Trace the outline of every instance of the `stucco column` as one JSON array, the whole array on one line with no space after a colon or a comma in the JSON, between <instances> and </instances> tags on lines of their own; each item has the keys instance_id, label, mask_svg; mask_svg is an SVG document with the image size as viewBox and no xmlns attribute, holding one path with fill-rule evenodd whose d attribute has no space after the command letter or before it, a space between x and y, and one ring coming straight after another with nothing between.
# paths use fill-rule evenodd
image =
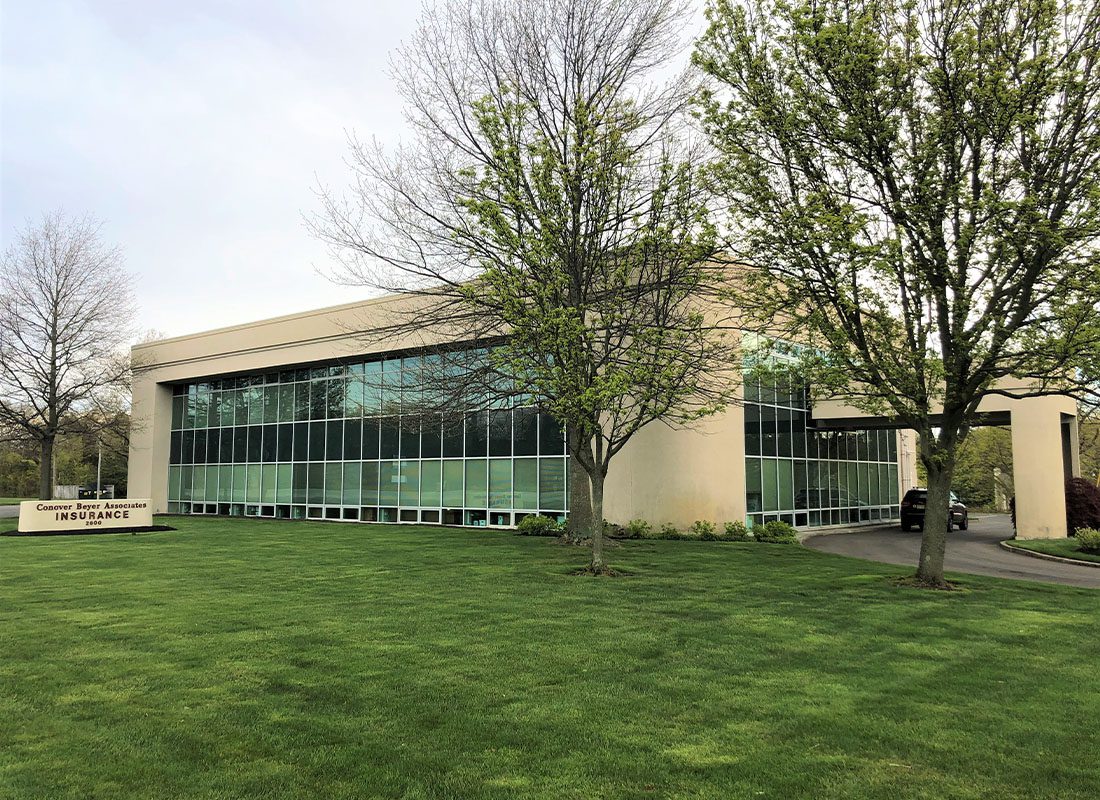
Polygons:
<instances>
[{"instance_id":1,"label":"stucco column","mask_svg":"<svg viewBox=\"0 0 1100 800\"><path fill-rule=\"evenodd\" d=\"M1060 398L1040 397L1023 399L1014 402L1011 409L1011 430L1017 537L1022 539L1033 538L1063 538L1067 537L1065 499L1065 473L1062 438Z\"/></svg>"},{"instance_id":2,"label":"stucco column","mask_svg":"<svg viewBox=\"0 0 1100 800\"><path fill-rule=\"evenodd\" d=\"M131 416L131 429L128 464L128 496L132 498L150 498L154 513L164 513L167 509L167 482L172 411L172 391L170 385L158 384L149 373L139 373L134 376Z\"/></svg>"}]
</instances>

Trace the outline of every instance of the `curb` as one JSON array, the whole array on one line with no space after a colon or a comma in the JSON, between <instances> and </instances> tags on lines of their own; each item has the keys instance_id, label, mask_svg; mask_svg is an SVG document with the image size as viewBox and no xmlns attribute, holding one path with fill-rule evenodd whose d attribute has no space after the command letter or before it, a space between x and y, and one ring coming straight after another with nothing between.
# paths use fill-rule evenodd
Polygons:
<instances>
[{"instance_id":1,"label":"curb","mask_svg":"<svg viewBox=\"0 0 1100 800\"><path fill-rule=\"evenodd\" d=\"M1010 545L1007 540L999 542L1000 547L1010 552L1017 553L1036 558L1068 564L1079 565L1095 568L1100 568L1100 562L1087 561L1063 557L1039 552L1011 545Z\"/></svg>"}]
</instances>

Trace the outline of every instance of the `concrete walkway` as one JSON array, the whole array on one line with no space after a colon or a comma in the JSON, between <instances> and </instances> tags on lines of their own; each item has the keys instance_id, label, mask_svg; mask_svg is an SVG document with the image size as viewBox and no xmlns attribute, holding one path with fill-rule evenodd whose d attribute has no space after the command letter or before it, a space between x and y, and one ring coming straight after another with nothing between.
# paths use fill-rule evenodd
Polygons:
<instances>
[{"instance_id":1,"label":"concrete walkway","mask_svg":"<svg viewBox=\"0 0 1100 800\"><path fill-rule=\"evenodd\" d=\"M16 518L19 514L19 505L0 505L0 518Z\"/></svg>"},{"instance_id":2,"label":"concrete walkway","mask_svg":"<svg viewBox=\"0 0 1100 800\"><path fill-rule=\"evenodd\" d=\"M968 573L1013 579L1047 582L1090 588L1100 588L1100 569L1048 561L1006 551L998 543L1013 536L1008 515L982 515L973 517L968 531L954 531L949 534L945 563L947 572ZM915 567L919 553L921 533L917 531L905 533L895 524L889 527L877 526L824 535L811 536L804 541L805 546L821 551L881 562Z\"/></svg>"}]
</instances>

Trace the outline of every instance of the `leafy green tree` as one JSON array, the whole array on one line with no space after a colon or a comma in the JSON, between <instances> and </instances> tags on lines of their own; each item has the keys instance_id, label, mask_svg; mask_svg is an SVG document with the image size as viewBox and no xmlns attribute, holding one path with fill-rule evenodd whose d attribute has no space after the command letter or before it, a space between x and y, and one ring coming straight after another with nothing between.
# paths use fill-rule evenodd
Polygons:
<instances>
[{"instance_id":1,"label":"leafy green tree","mask_svg":"<svg viewBox=\"0 0 1100 800\"><path fill-rule=\"evenodd\" d=\"M427 9L414 36L395 56L393 69L417 140L392 153L354 142L355 187L350 197L326 195L315 229L343 262L345 281L415 297L411 312L365 321L367 337L454 341L485 350L479 360L438 350L426 362L441 380L421 397L444 407L479 407L516 396L536 405L566 425L568 451L582 481L572 483L571 514L584 516L592 544L591 571L603 573L603 492L609 464L638 431L652 423L686 424L722 406L736 359L731 357L717 300L725 269L711 258L716 248L706 188L696 172L703 156L682 128L691 88L681 79L658 85L654 75L676 53L687 6L672 0L546 0L532 3L452 1Z\"/></svg>"},{"instance_id":2,"label":"leafy green tree","mask_svg":"<svg viewBox=\"0 0 1100 800\"><path fill-rule=\"evenodd\" d=\"M947 0L937 3L886 0L710 1L707 27L694 58L712 81L701 102L701 115L721 160L713 175L728 201L735 256L750 268L735 297L782 337L811 342L824 354L807 365L818 394L850 394L853 381L861 387L852 400L865 409L891 415L920 434L920 458L928 474L929 512L917 568L917 581L942 586L948 497L960 445L974 423L979 403L1009 377L1031 382L1019 395L1062 391L1067 370L1096 345L1097 238L1100 233L1100 16L1095 5L1040 0Z\"/></svg>"}]
</instances>

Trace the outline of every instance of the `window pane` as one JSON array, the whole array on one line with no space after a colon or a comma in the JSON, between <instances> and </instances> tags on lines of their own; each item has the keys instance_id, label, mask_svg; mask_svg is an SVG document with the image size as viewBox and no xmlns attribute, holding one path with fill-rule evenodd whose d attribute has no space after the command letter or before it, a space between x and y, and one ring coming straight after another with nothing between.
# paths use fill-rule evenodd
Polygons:
<instances>
[{"instance_id":1,"label":"window pane","mask_svg":"<svg viewBox=\"0 0 1100 800\"><path fill-rule=\"evenodd\" d=\"M253 463L258 463L261 461L262 449L262 426L258 425L250 425L247 429L247 461ZM249 502L253 502L250 498Z\"/></svg>"},{"instance_id":2,"label":"window pane","mask_svg":"<svg viewBox=\"0 0 1100 800\"><path fill-rule=\"evenodd\" d=\"M279 396L278 405L278 419L282 422L293 422L295 414L294 384L284 384L278 387Z\"/></svg>"},{"instance_id":3,"label":"window pane","mask_svg":"<svg viewBox=\"0 0 1100 800\"><path fill-rule=\"evenodd\" d=\"M766 456L774 456L778 454L778 446L776 432L776 409L769 406L760 406L760 431L761 453Z\"/></svg>"},{"instance_id":4,"label":"window pane","mask_svg":"<svg viewBox=\"0 0 1100 800\"><path fill-rule=\"evenodd\" d=\"M326 425L324 422L309 422L309 461L323 461L325 457L325 447Z\"/></svg>"},{"instance_id":5,"label":"window pane","mask_svg":"<svg viewBox=\"0 0 1100 800\"><path fill-rule=\"evenodd\" d=\"M792 432L792 411L785 408L781 408L776 411L777 439L777 444L778 454L780 457L789 458L793 455Z\"/></svg>"},{"instance_id":6,"label":"window pane","mask_svg":"<svg viewBox=\"0 0 1100 800\"><path fill-rule=\"evenodd\" d=\"M489 464L489 507L499 509L512 508L512 464L511 459L490 459Z\"/></svg>"},{"instance_id":7,"label":"window pane","mask_svg":"<svg viewBox=\"0 0 1100 800\"><path fill-rule=\"evenodd\" d=\"M362 458L365 460L377 459L379 455L379 421L373 418L363 419L362 450Z\"/></svg>"},{"instance_id":8,"label":"window pane","mask_svg":"<svg viewBox=\"0 0 1100 800\"><path fill-rule=\"evenodd\" d=\"M421 466L421 505L427 507L437 507L441 505L441 473L442 461L422 461Z\"/></svg>"},{"instance_id":9,"label":"window pane","mask_svg":"<svg viewBox=\"0 0 1100 800\"><path fill-rule=\"evenodd\" d=\"M364 414L367 415L380 413L381 407L381 362L366 362L364 369Z\"/></svg>"},{"instance_id":10,"label":"window pane","mask_svg":"<svg viewBox=\"0 0 1100 800\"><path fill-rule=\"evenodd\" d=\"M327 445L325 459L331 461L338 461L342 459L343 439L343 420L334 420L327 422L326 427Z\"/></svg>"},{"instance_id":11,"label":"window pane","mask_svg":"<svg viewBox=\"0 0 1100 800\"><path fill-rule=\"evenodd\" d=\"M295 386L295 394L294 417L294 421L305 421L309 419L310 413L310 383L297 383Z\"/></svg>"},{"instance_id":12,"label":"window pane","mask_svg":"<svg viewBox=\"0 0 1100 800\"><path fill-rule=\"evenodd\" d=\"M443 487L442 506L450 508L461 508L463 504L464 491L463 487L464 469L462 460L448 460L443 462Z\"/></svg>"},{"instance_id":13,"label":"window pane","mask_svg":"<svg viewBox=\"0 0 1100 800\"><path fill-rule=\"evenodd\" d=\"M558 422L547 414L539 414L540 455L559 455L564 453L564 441L562 429Z\"/></svg>"},{"instance_id":14,"label":"window pane","mask_svg":"<svg viewBox=\"0 0 1100 800\"><path fill-rule=\"evenodd\" d=\"M487 452L488 422L488 411L467 413L465 421L465 445L467 457L478 457L485 456Z\"/></svg>"},{"instance_id":15,"label":"window pane","mask_svg":"<svg viewBox=\"0 0 1100 800\"><path fill-rule=\"evenodd\" d=\"M293 465L289 464L279 464L277 468L277 489L276 502L283 504L288 504L293 502Z\"/></svg>"},{"instance_id":16,"label":"window pane","mask_svg":"<svg viewBox=\"0 0 1100 800\"><path fill-rule=\"evenodd\" d=\"M206 467L196 467L194 472L191 472L191 499L199 503L206 501Z\"/></svg>"},{"instance_id":17,"label":"window pane","mask_svg":"<svg viewBox=\"0 0 1100 800\"><path fill-rule=\"evenodd\" d=\"M778 509L778 483L776 459L763 459L761 463L761 474L763 509L767 511L774 511Z\"/></svg>"},{"instance_id":18,"label":"window pane","mask_svg":"<svg viewBox=\"0 0 1100 800\"><path fill-rule=\"evenodd\" d=\"M756 455L760 454L760 407L754 404L749 404L744 407L745 423L745 447L746 455Z\"/></svg>"},{"instance_id":19,"label":"window pane","mask_svg":"<svg viewBox=\"0 0 1100 800\"><path fill-rule=\"evenodd\" d=\"M565 468L566 460L559 458L540 458L539 463L539 506L541 510L563 511L566 507L565 498Z\"/></svg>"},{"instance_id":20,"label":"window pane","mask_svg":"<svg viewBox=\"0 0 1100 800\"><path fill-rule=\"evenodd\" d=\"M344 421L343 459L347 460L359 461L362 457L362 420L357 418Z\"/></svg>"},{"instance_id":21,"label":"window pane","mask_svg":"<svg viewBox=\"0 0 1100 800\"><path fill-rule=\"evenodd\" d=\"M420 457L420 424L417 419L406 417L401 421L401 434L400 454L403 459L415 459Z\"/></svg>"},{"instance_id":22,"label":"window pane","mask_svg":"<svg viewBox=\"0 0 1100 800\"><path fill-rule=\"evenodd\" d=\"M399 478L398 465L397 461L381 461L379 465L379 506L398 506L398 484Z\"/></svg>"},{"instance_id":23,"label":"window pane","mask_svg":"<svg viewBox=\"0 0 1100 800\"><path fill-rule=\"evenodd\" d=\"M363 403L364 395L363 378L361 374L351 375L347 378L345 400L345 416L350 417L361 417L363 414Z\"/></svg>"},{"instance_id":24,"label":"window pane","mask_svg":"<svg viewBox=\"0 0 1100 800\"><path fill-rule=\"evenodd\" d=\"M399 417L385 417L380 420L380 434L379 457L385 459L396 459L399 454L400 437L399 422Z\"/></svg>"},{"instance_id":25,"label":"window pane","mask_svg":"<svg viewBox=\"0 0 1100 800\"><path fill-rule=\"evenodd\" d=\"M309 427L309 423L303 422L298 422L293 425L294 432L293 439L293 460L297 462L303 462L308 460Z\"/></svg>"},{"instance_id":26,"label":"window pane","mask_svg":"<svg viewBox=\"0 0 1100 800\"><path fill-rule=\"evenodd\" d=\"M179 496L181 501L190 501L192 497L192 481L193 467L184 465L181 469L180 486L180 492Z\"/></svg>"},{"instance_id":27,"label":"window pane","mask_svg":"<svg viewBox=\"0 0 1100 800\"><path fill-rule=\"evenodd\" d=\"M242 464L236 464L233 468L233 479L232 502L239 503L244 503L246 499L246 466Z\"/></svg>"},{"instance_id":28,"label":"window pane","mask_svg":"<svg viewBox=\"0 0 1100 800\"><path fill-rule=\"evenodd\" d=\"M219 468L220 475L219 478L218 501L227 503L232 501L233 477L233 465L224 465Z\"/></svg>"},{"instance_id":29,"label":"window pane","mask_svg":"<svg viewBox=\"0 0 1100 800\"><path fill-rule=\"evenodd\" d=\"M461 458L463 454L464 439L463 422L462 418L446 417L443 423L443 440L442 455L446 458Z\"/></svg>"},{"instance_id":30,"label":"window pane","mask_svg":"<svg viewBox=\"0 0 1100 800\"><path fill-rule=\"evenodd\" d=\"M269 424L278 422L278 406L279 400L278 387L274 385L270 385L263 388L263 422Z\"/></svg>"},{"instance_id":31,"label":"window pane","mask_svg":"<svg viewBox=\"0 0 1100 800\"><path fill-rule=\"evenodd\" d=\"M307 502L312 505L319 505L323 503L324 499L324 463L309 463L307 470Z\"/></svg>"},{"instance_id":32,"label":"window pane","mask_svg":"<svg viewBox=\"0 0 1100 800\"><path fill-rule=\"evenodd\" d=\"M361 480L361 464L357 461L354 462L346 462L343 466L343 485L342 504L348 506L360 506Z\"/></svg>"},{"instance_id":33,"label":"window pane","mask_svg":"<svg viewBox=\"0 0 1100 800\"><path fill-rule=\"evenodd\" d=\"M295 463L293 466L293 487L292 502L295 504L305 504L308 498L307 485L308 466L304 463Z\"/></svg>"},{"instance_id":34,"label":"window pane","mask_svg":"<svg viewBox=\"0 0 1100 800\"><path fill-rule=\"evenodd\" d=\"M325 505L340 505L342 498L342 464L337 462L330 462L325 464Z\"/></svg>"},{"instance_id":35,"label":"window pane","mask_svg":"<svg viewBox=\"0 0 1100 800\"><path fill-rule=\"evenodd\" d=\"M218 487L219 469L216 467L208 467L206 471L205 486L205 498L207 502L212 502L216 501L218 493Z\"/></svg>"},{"instance_id":36,"label":"window pane","mask_svg":"<svg viewBox=\"0 0 1100 800\"><path fill-rule=\"evenodd\" d=\"M245 502L250 503L256 503L260 502L261 475L261 468L259 464L249 464L247 467L247 474L246 495Z\"/></svg>"},{"instance_id":37,"label":"window pane","mask_svg":"<svg viewBox=\"0 0 1100 800\"><path fill-rule=\"evenodd\" d=\"M320 420L325 419L328 400L327 381L323 380L319 381L310 381L309 388L309 419L314 420Z\"/></svg>"},{"instance_id":38,"label":"window pane","mask_svg":"<svg viewBox=\"0 0 1100 800\"><path fill-rule=\"evenodd\" d=\"M465 492L465 505L469 508L485 508L487 504L487 463L485 459L470 459L465 461L465 477L466 481Z\"/></svg>"},{"instance_id":39,"label":"window pane","mask_svg":"<svg viewBox=\"0 0 1100 800\"><path fill-rule=\"evenodd\" d=\"M400 505L406 507L420 506L420 461L402 460L400 464Z\"/></svg>"},{"instance_id":40,"label":"window pane","mask_svg":"<svg viewBox=\"0 0 1100 800\"><path fill-rule=\"evenodd\" d=\"M276 468L275 464L264 464L261 468L261 502L267 504L272 504L276 502L277 491Z\"/></svg>"},{"instance_id":41,"label":"window pane","mask_svg":"<svg viewBox=\"0 0 1100 800\"><path fill-rule=\"evenodd\" d=\"M249 424L261 424L264 420L263 386L252 386L247 391L248 414L247 417Z\"/></svg>"},{"instance_id":42,"label":"window pane","mask_svg":"<svg viewBox=\"0 0 1100 800\"><path fill-rule=\"evenodd\" d=\"M361 504L365 506L374 506L378 505L378 479L379 475L378 462L371 461L362 463L361 478L361 487L362 491Z\"/></svg>"},{"instance_id":43,"label":"window pane","mask_svg":"<svg viewBox=\"0 0 1100 800\"><path fill-rule=\"evenodd\" d=\"M538 482L537 478L538 462L534 457L514 460L514 507L519 509L538 510Z\"/></svg>"},{"instance_id":44,"label":"window pane","mask_svg":"<svg viewBox=\"0 0 1100 800\"><path fill-rule=\"evenodd\" d=\"M424 421L422 425L421 434L421 458L440 458L442 450L442 432L440 419L437 417L433 419Z\"/></svg>"},{"instance_id":45,"label":"window pane","mask_svg":"<svg viewBox=\"0 0 1100 800\"><path fill-rule=\"evenodd\" d=\"M747 510L750 513L762 511L761 467L759 458L747 458L746 463L746 492Z\"/></svg>"},{"instance_id":46,"label":"window pane","mask_svg":"<svg viewBox=\"0 0 1100 800\"><path fill-rule=\"evenodd\" d=\"M289 462L293 460L293 424L289 423L284 423L276 426L277 446L277 460L281 462Z\"/></svg>"},{"instance_id":47,"label":"window pane","mask_svg":"<svg viewBox=\"0 0 1100 800\"><path fill-rule=\"evenodd\" d=\"M327 404L326 415L328 419L341 419L344 415L345 398L344 398L346 383L344 377L327 380Z\"/></svg>"},{"instance_id":48,"label":"window pane","mask_svg":"<svg viewBox=\"0 0 1100 800\"><path fill-rule=\"evenodd\" d=\"M510 456L512 451L512 412L508 410L494 410L489 413L489 456Z\"/></svg>"},{"instance_id":49,"label":"window pane","mask_svg":"<svg viewBox=\"0 0 1100 800\"><path fill-rule=\"evenodd\" d=\"M781 510L787 510L793 509L794 501L792 461L785 459L778 461L778 475L779 479L778 490L778 500Z\"/></svg>"},{"instance_id":50,"label":"window pane","mask_svg":"<svg viewBox=\"0 0 1100 800\"><path fill-rule=\"evenodd\" d=\"M187 400L187 395L176 395L173 397L172 420L172 430L181 430L183 426Z\"/></svg>"},{"instance_id":51,"label":"window pane","mask_svg":"<svg viewBox=\"0 0 1100 800\"><path fill-rule=\"evenodd\" d=\"M514 411L514 431L513 435L514 449L514 456L532 456L538 454L538 416L536 410L532 408L519 408Z\"/></svg>"},{"instance_id":52,"label":"window pane","mask_svg":"<svg viewBox=\"0 0 1100 800\"><path fill-rule=\"evenodd\" d=\"M177 466L173 466L169 468L168 485L168 501L178 501L180 498L180 487L181 467Z\"/></svg>"},{"instance_id":53,"label":"window pane","mask_svg":"<svg viewBox=\"0 0 1100 800\"><path fill-rule=\"evenodd\" d=\"M263 435L261 460L264 462L273 462L277 460L277 436L278 426L274 424L262 426L262 437Z\"/></svg>"}]
</instances>

